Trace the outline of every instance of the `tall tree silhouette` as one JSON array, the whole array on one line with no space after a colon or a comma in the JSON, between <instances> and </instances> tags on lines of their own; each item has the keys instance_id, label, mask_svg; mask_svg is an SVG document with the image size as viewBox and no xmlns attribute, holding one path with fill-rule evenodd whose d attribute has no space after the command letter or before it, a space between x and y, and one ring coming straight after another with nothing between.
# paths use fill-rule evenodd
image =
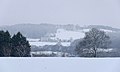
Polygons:
<instances>
[{"instance_id":1,"label":"tall tree silhouette","mask_svg":"<svg viewBox=\"0 0 120 72\"><path fill-rule=\"evenodd\" d=\"M26 39L26 37L24 37L19 31L17 34L12 37L12 49L11 56L16 57L26 57L30 56L30 51L31 51L29 43Z\"/></svg>"},{"instance_id":2,"label":"tall tree silhouette","mask_svg":"<svg viewBox=\"0 0 120 72\"><path fill-rule=\"evenodd\" d=\"M2 56L6 57L10 56L11 50L11 37L8 31L4 32L5 31L0 31L0 56Z\"/></svg>"},{"instance_id":3,"label":"tall tree silhouette","mask_svg":"<svg viewBox=\"0 0 120 72\"><path fill-rule=\"evenodd\" d=\"M81 42L79 42L79 43L76 47L76 49L77 53L81 56L89 56L96 57L97 55L97 51L99 48L103 48L104 49L108 48L109 45L111 41L110 42L110 37L108 35L107 36L105 32L95 28L92 28L90 31L85 33L85 36Z\"/></svg>"}]
</instances>

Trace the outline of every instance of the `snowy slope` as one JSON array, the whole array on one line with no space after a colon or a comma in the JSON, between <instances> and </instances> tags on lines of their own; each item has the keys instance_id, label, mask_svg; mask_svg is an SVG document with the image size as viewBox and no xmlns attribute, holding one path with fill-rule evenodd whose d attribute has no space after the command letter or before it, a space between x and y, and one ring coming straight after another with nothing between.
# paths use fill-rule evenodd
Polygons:
<instances>
[{"instance_id":1,"label":"snowy slope","mask_svg":"<svg viewBox=\"0 0 120 72\"><path fill-rule=\"evenodd\" d=\"M106 32L115 32L115 31L104 29L99 29Z\"/></svg>"},{"instance_id":2,"label":"snowy slope","mask_svg":"<svg viewBox=\"0 0 120 72\"><path fill-rule=\"evenodd\" d=\"M30 42L39 42L40 39L34 39L28 38L26 39Z\"/></svg>"},{"instance_id":3,"label":"snowy slope","mask_svg":"<svg viewBox=\"0 0 120 72\"><path fill-rule=\"evenodd\" d=\"M56 42L29 42L31 46L32 45L39 46L52 45L56 45L58 43ZM64 46L70 46L70 42L62 42L61 45Z\"/></svg>"},{"instance_id":4,"label":"snowy slope","mask_svg":"<svg viewBox=\"0 0 120 72\"><path fill-rule=\"evenodd\" d=\"M73 40L82 38L86 35L81 31L69 31L62 29L58 29L56 34L56 38L63 40L68 40L73 39Z\"/></svg>"},{"instance_id":5,"label":"snowy slope","mask_svg":"<svg viewBox=\"0 0 120 72\"><path fill-rule=\"evenodd\" d=\"M56 42L42 42L38 41L41 39L33 39L27 38L28 42L29 40L30 45L40 46L51 45L56 45L58 43ZM70 46L70 42L61 42L61 45L64 46Z\"/></svg>"},{"instance_id":6,"label":"snowy slope","mask_svg":"<svg viewBox=\"0 0 120 72\"><path fill-rule=\"evenodd\" d=\"M55 58L56 57L52 58L48 57L49 58L40 57L42 58L1 58L0 61L0 72L120 72L120 58L113 58L115 59L109 58L63 58L59 57Z\"/></svg>"},{"instance_id":7,"label":"snowy slope","mask_svg":"<svg viewBox=\"0 0 120 72\"><path fill-rule=\"evenodd\" d=\"M114 31L105 29L101 29L99 30L103 31L107 33L112 32L116 32ZM81 31L86 32L87 32L91 29L84 29Z\"/></svg>"},{"instance_id":8,"label":"snowy slope","mask_svg":"<svg viewBox=\"0 0 120 72\"><path fill-rule=\"evenodd\" d=\"M85 29L77 31L70 31L63 29L58 29L56 34L55 34L57 39L66 40L74 39L72 40L83 38L85 36L85 32L87 32L91 29ZM99 29L101 30L106 32L106 33L110 32L114 32L115 31L104 29Z\"/></svg>"},{"instance_id":9,"label":"snowy slope","mask_svg":"<svg viewBox=\"0 0 120 72\"><path fill-rule=\"evenodd\" d=\"M58 40L56 39L65 40L71 40L72 39L73 40L83 38L85 34L81 31L69 31L62 29L58 29L55 35L55 37L51 37L51 39L53 39ZM54 45L58 43L56 42L42 42L38 41L41 39L32 39L28 38L27 40L29 41L30 45L42 46L47 45ZM60 43L64 46L70 46L70 42L62 42Z\"/></svg>"},{"instance_id":10,"label":"snowy slope","mask_svg":"<svg viewBox=\"0 0 120 72\"><path fill-rule=\"evenodd\" d=\"M78 30L74 31L70 31L63 29L57 29L57 32L55 33L55 37L48 37L51 39L55 40L59 40L59 39L63 41L66 40L72 40L73 41L77 39L84 38L85 34L85 32L87 32L91 29L84 29L80 30L76 31ZM56 42L48 42L50 41L46 42L42 42L38 41L41 39L32 39L28 38L27 40L29 41L30 45L42 46L47 45L54 45L58 43ZM64 46L70 46L70 42L62 42L60 43ZM104 29L99 29L101 30L106 32L106 33L110 32L114 32L115 31Z\"/></svg>"}]
</instances>

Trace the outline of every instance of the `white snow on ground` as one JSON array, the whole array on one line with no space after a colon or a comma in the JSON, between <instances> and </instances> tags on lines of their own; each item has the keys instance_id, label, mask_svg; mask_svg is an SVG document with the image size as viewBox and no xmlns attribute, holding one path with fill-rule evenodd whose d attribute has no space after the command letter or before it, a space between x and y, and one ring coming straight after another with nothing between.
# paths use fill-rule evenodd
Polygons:
<instances>
[{"instance_id":1,"label":"white snow on ground","mask_svg":"<svg viewBox=\"0 0 120 72\"><path fill-rule=\"evenodd\" d=\"M89 31L91 29L84 29L82 30L84 33Z\"/></svg>"},{"instance_id":2,"label":"white snow on ground","mask_svg":"<svg viewBox=\"0 0 120 72\"><path fill-rule=\"evenodd\" d=\"M85 29L77 31L68 31L64 29L58 29L56 33L55 32L55 37L50 37L51 39L55 40L59 39L62 40L73 40L77 39L84 38L85 34L85 32L88 32L89 30L90 29ZM28 38L27 40L29 41L30 45L42 46L47 45L54 45L58 43L56 42L42 42L38 41L41 39L32 39ZM61 44L64 46L70 46L70 42L62 42ZM114 32L112 30L100 29L106 32Z\"/></svg>"},{"instance_id":3,"label":"white snow on ground","mask_svg":"<svg viewBox=\"0 0 120 72\"><path fill-rule=\"evenodd\" d=\"M29 42L31 46L32 45L39 46L52 45L56 45L58 43L56 42ZM70 46L70 42L61 42L62 46Z\"/></svg>"},{"instance_id":4,"label":"white snow on ground","mask_svg":"<svg viewBox=\"0 0 120 72\"><path fill-rule=\"evenodd\" d=\"M73 40L82 38L86 35L82 32L80 30L79 32L75 31L69 31L62 29L58 29L56 34L56 38L63 40L68 40L73 39Z\"/></svg>"},{"instance_id":5,"label":"white snow on ground","mask_svg":"<svg viewBox=\"0 0 120 72\"><path fill-rule=\"evenodd\" d=\"M113 32L115 31L104 29L99 29L105 32ZM84 29L81 31L86 32L87 32L91 29Z\"/></svg>"},{"instance_id":6,"label":"white snow on ground","mask_svg":"<svg viewBox=\"0 0 120 72\"><path fill-rule=\"evenodd\" d=\"M106 32L113 32L115 31L103 29L99 29Z\"/></svg>"},{"instance_id":7,"label":"white snow on ground","mask_svg":"<svg viewBox=\"0 0 120 72\"><path fill-rule=\"evenodd\" d=\"M53 53L57 55L57 57L62 57L63 54L68 55L69 55L69 53L59 52L47 51L38 51L36 52L31 52L31 56L33 57L32 54L39 55L43 54L48 55L53 54Z\"/></svg>"},{"instance_id":8,"label":"white snow on ground","mask_svg":"<svg viewBox=\"0 0 120 72\"><path fill-rule=\"evenodd\" d=\"M38 51L36 52L31 52L31 54L37 54L35 55L44 54L52 54L54 52L50 51Z\"/></svg>"},{"instance_id":9,"label":"white snow on ground","mask_svg":"<svg viewBox=\"0 0 120 72\"><path fill-rule=\"evenodd\" d=\"M33 42L37 42L41 39L35 39L27 38L28 41Z\"/></svg>"},{"instance_id":10,"label":"white snow on ground","mask_svg":"<svg viewBox=\"0 0 120 72\"><path fill-rule=\"evenodd\" d=\"M103 52L109 52L113 51L114 48L105 49L101 48L96 49L100 52L102 51Z\"/></svg>"},{"instance_id":11,"label":"white snow on ground","mask_svg":"<svg viewBox=\"0 0 120 72\"><path fill-rule=\"evenodd\" d=\"M53 58L49 57L45 58L46 57L39 57L41 58L35 57L37 58L0 58L0 72L120 72L120 58L113 58L115 59L109 58L70 58L52 57Z\"/></svg>"},{"instance_id":12,"label":"white snow on ground","mask_svg":"<svg viewBox=\"0 0 120 72\"><path fill-rule=\"evenodd\" d=\"M91 29L85 29L77 31L68 31L64 29L58 29L56 34L56 38L63 40L70 40L72 37L73 40L83 38L85 36L85 32L87 32ZM107 32L114 32L112 30L100 29L101 30Z\"/></svg>"}]
</instances>

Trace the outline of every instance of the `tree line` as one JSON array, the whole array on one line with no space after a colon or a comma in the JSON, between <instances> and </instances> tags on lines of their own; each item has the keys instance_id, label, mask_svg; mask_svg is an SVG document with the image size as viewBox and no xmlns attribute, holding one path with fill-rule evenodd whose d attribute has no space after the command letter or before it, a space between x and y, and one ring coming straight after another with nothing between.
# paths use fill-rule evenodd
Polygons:
<instances>
[{"instance_id":1,"label":"tree line","mask_svg":"<svg viewBox=\"0 0 120 72\"><path fill-rule=\"evenodd\" d=\"M1 29L0 34L0 57L30 57L30 51L31 51L29 42L26 40L26 36L25 38L19 31L16 35L15 33L12 37L8 31L2 31Z\"/></svg>"},{"instance_id":2,"label":"tree line","mask_svg":"<svg viewBox=\"0 0 120 72\"><path fill-rule=\"evenodd\" d=\"M110 38L105 32L95 28L92 28L90 31L85 33L85 37L80 41L79 42L76 46L75 50L78 56L83 57L97 57L97 52L98 54L99 49L105 49L109 48L110 42L111 44ZM30 54L31 50L29 42L26 40L26 36L25 38L19 31L16 35L15 33L12 37L8 31L0 31L0 57L28 57L32 56Z\"/></svg>"},{"instance_id":3,"label":"tree line","mask_svg":"<svg viewBox=\"0 0 120 72\"><path fill-rule=\"evenodd\" d=\"M45 54L39 53L39 55L35 54L32 55L35 56L36 58L36 56L40 57L43 56L43 57L45 56L50 57L48 56L54 57L52 56L61 56L56 54L56 55L53 53L56 52L63 52L60 54L64 53L62 54L68 54L65 56L74 57L79 57L77 56L82 57L98 57L113 56L117 56L115 55L119 53L110 52L106 52L104 51L110 49L111 40L110 39L109 35L108 35L102 30L94 28L91 28L87 33L86 31L84 38L76 40L75 41L71 43L71 45L67 47L60 45L62 44L57 45L59 44L53 45L48 45L40 47L38 47L32 46L31 49L33 52L42 51L40 52L45 51L52 51L52 53L50 54Z\"/></svg>"}]
</instances>

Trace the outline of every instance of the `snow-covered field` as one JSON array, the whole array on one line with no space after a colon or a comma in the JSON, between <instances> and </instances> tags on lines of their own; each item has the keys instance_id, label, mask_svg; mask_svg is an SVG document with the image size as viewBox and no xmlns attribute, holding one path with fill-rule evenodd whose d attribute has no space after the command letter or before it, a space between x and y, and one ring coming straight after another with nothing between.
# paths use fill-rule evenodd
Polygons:
<instances>
[{"instance_id":1,"label":"snow-covered field","mask_svg":"<svg viewBox=\"0 0 120 72\"><path fill-rule=\"evenodd\" d=\"M80 30L76 31L78 30L74 31L70 31L63 29L58 29L55 35L55 38L54 39L69 40L71 39L75 40L76 39L84 38L85 34L85 32L87 32L91 29L86 29ZM105 33L114 32L111 30L103 29L99 29L101 30L107 32Z\"/></svg>"},{"instance_id":2,"label":"snow-covered field","mask_svg":"<svg viewBox=\"0 0 120 72\"><path fill-rule=\"evenodd\" d=\"M64 40L70 40L74 41L76 39L84 38L85 34L85 32L88 32L89 30L90 29L85 29L77 31L70 31L63 29L58 29L56 33L55 32L55 37L49 37L50 39L57 40L57 39ZM28 38L27 40L29 41L30 45L42 46L47 45L54 45L58 43L56 42L48 42L50 41L46 42L40 42L40 39L32 39ZM62 42L60 43L64 46L70 46L70 42ZM100 29L106 32L112 32L114 31L104 29Z\"/></svg>"},{"instance_id":3,"label":"snow-covered field","mask_svg":"<svg viewBox=\"0 0 120 72\"><path fill-rule=\"evenodd\" d=\"M31 46L32 45L39 46L52 45L56 45L58 43L56 42L29 42ZM70 46L70 42L61 42L62 46Z\"/></svg>"},{"instance_id":4,"label":"snow-covered field","mask_svg":"<svg viewBox=\"0 0 120 72\"><path fill-rule=\"evenodd\" d=\"M120 72L120 58L113 58L115 59L109 58L65 58L57 57L47 58L41 57L43 58L0 58L0 72Z\"/></svg>"},{"instance_id":5,"label":"snow-covered field","mask_svg":"<svg viewBox=\"0 0 120 72\"><path fill-rule=\"evenodd\" d=\"M71 55L69 53L59 52L47 51L39 51L35 52L31 52L31 55L33 58L34 56L33 57L32 54L38 55L42 55L43 54L48 55L55 54L57 58L58 57L62 57L63 53L65 56Z\"/></svg>"},{"instance_id":6,"label":"snow-covered field","mask_svg":"<svg viewBox=\"0 0 120 72\"><path fill-rule=\"evenodd\" d=\"M104 29L99 29L107 33L109 32L113 32L115 31ZM86 32L87 32L91 29L84 29L81 31Z\"/></svg>"},{"instance_id":7,"label":"snow-covered field","mask_svg":"<svg viewBox=\"0 0 120 72\"><path fill-rule=\"evenodd\" d=\"M86 35L82 32L80 31L69 31L62 29L58 29L56 34L56 38L63 40L68 40L73 39L73 40L82 38Z\"/></svg>"},{"instance_id":8,"label":"snow-covered field","mask_svg":"<svg viewBox=\"0 0 120 72\"><path fill-rule=\"evenodd\" d=\"M106 32L113 32L115 31L103 29L99 29Z\"/></svg>"},{"instance_id":9,"label":"snow-covered field","mask_svg":"<svg viewBox=\"0 0 120 72\"><path fill-rule=\"evenodd\" d=\"M34 39L28 38L26 39L30 42L39 42L40 39Z\"/></svg>"}]
</instances>

